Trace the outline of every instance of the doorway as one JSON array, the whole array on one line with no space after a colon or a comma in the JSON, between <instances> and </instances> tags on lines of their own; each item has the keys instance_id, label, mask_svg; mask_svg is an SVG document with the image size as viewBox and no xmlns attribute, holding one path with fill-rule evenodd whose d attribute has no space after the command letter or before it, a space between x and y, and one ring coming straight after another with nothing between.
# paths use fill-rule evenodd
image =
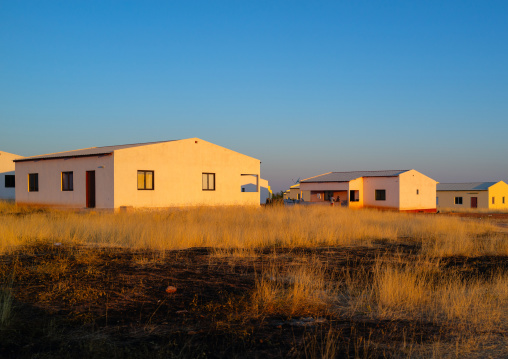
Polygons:
<instances>
[{"instance_id":1,"label":"doorway","mask_svg":"<svg viewBox=\"0 0 508 359\"><path fill-rule=\"evenodd\" d=\"M477 208L477 197L471 197L471 208Z\"/></svg>"},{"instance_id":2,"label":"doorway","mask_svg":"<svg viewBox=\"0 0 508 359\"><path fill-rule=\"evenodd\" d=\"M95 171L87 171L86 174L86 207L89 208L95 208L96 204L96 196L95 175Z\"/></svg>"}]
</instances>

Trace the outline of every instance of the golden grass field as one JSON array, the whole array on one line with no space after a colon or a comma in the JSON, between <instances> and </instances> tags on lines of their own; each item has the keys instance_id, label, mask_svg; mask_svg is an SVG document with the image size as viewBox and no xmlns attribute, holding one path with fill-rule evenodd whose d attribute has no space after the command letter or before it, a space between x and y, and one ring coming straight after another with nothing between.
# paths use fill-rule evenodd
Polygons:
<instances>
[{"instance_id":1,"label":"golden grass field","mask_svg":"<svg viewBox=\"0 0 508 359\"><path fill-rule=\"evenodd\" d=\"M54 307L63 294L74 299L74 305L100 299L91 286L69 285L67 277L78 264L86 266L88 277L100 272L103 264L97 251L109 248L119 248L130 253L151 253L132 257L130 263L138 268L147 268L164 263L171 265L169 253L179 253L189 248L208 247L206 268L211 273L250 273L251 284L236 300L219 304L212 301L205 308L216 308L214 328L237 328L238 322L253 321L261 328L277 318L282 329L302 317L325 323L311 333L306 329L294 347L282 356L293 357L454 357L508 357L508 237L495 223L433 214L408 214L318 206L268 207L257 208L233 207L151 210L141 210L124 213L97 211L65 211L20 207L0 201L0 252L8 265L3 265L0 298L0 328L6 331L16 314L16 302L24 296L17 296L23 278L38 277L51 278L52 286L39 290L40 307ZM55 260L13 266L25 252L37 257L39 248L71 248ZM376 333L376 325L369 334L353 334L353 328L359 328L360 323L383 323ZM351 322L347 349L341 331L333 323ZM217 319L222 310L227 311L227 319ZM193 357L195 353L182 352L181 357ZM72 312L73 308L62 304L65 310ZM241 350L234 356L243 357ZM384 334L380 330L397 332Z\"/></svg>"}]
</instances>

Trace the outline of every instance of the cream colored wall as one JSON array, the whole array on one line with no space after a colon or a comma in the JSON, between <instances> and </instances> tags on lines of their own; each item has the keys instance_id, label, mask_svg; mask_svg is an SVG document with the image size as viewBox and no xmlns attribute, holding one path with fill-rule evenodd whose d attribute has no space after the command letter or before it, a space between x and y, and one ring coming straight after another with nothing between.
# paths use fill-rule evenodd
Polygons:
<instances>
[{"instance_id":1,"label":"cream colored wall","mask_svg":"<svg viewBox=\"0 0 508 359\"><path fill-rule=\"evenodd\" d=\"M112 208L114 203L113 172L113 155L108 156L101 156L60 159L55 159L21 162L16 162L16 203L24 203L56 206L61 207L82 208L86 207L86 171L95 171L96 177L96 208ZM61 172L66 172L73 171L73 191L62 191L61 182ZM39 192L28 192L28 173L38 173Z\"/></svg>"},{"instance_id":2,"label":"cream colored wall","mask_svg":"<svg viewBox=\"0 0 508 359\"><path fill-rule=\"evenodd\" d=\"M399 205L399 177L363 177L363 207L371 207L393 209L398 209ZM375 189L384 190L386 191L386 200L382 201L375 201Z\"/></svg>"},{"instance_id":3,"label":"cream colored wall","mask_svg":"<svg viewBox=\"0 0 508 359\"><path fill-rule=\"evenodd\" d=\"M13 161L15 159L22 158L22 156L2 151L0 151L0 199L15 199L15 188L5 188L5 175L15 175L15 165Z\"/></svg>"},{"instance_id":4,"label":"cream colored wall","mask_svg":"<svg viewBox=\"0 0 508 359\"><path fill-rule=\"evenodd\" d=\"M415 170L410 170L399 175L399 210L419 210L436 209L436 181Z\"/></svg>"},{"instance_id":5,"label":"cream colored wall","mask_svg":"<svg viewBox=\"0 0 508 359\"><path fill-rule=\"evenodd\" d=\"M310 202L311 200L311 191L305 190L303 191L301 191L301 196L305 202Z\"/></svg>"},{"instance_id":6,"label":"cream colored wall","mask_svg":"<svg viewBox=\"0 0 508 359\"><path fill-rule=\"evenodd\" d=\"M289 191L288 199L297 200L298 198L298 196L301 192L302 191L298 188L290 188Z\"/></svg>"},{"instance_id":7,"label":"cream colored wall","mask_svg":"<svg viewBox=\"0 0 508 359\"><path fill-rule=\"evenodd\" d=\"M490 209L508 209L508 184L502 181L501 181L491 186L488 190L488 201ZM495 198L495 202L496 203L492 204L492 200L493 196ZM504 197L504 203L502 202Z\"/></svg>"},{"instance_id":8,"label":"cream colored wall","mask_svg":"<svg viewBox=\"0 0 508 359\"><path fill-rule=\"evenodd\" d=\"M260 196L259 192L241 192L242 174L253 174L260 175L260 161L256 159L213 144L197 138L160 143L119 150L114 153L115 169L114 181L115 185L115 194L114 207L128 206L139 207L163 207L187 205L254 205L259 206ZM137 170L154 170L154 190L137 190ZM202 176L203 172L216 173L216 191L202 191Z\"/></svg>"},{"instance_id":9,"label":"cream colored wall","mask_svg":"<svg viewBox=\"0 0 508 359\"><path fill-rule=\"evenodd\" d=\"M471 208L471 197L478 197L477 208L488 208L488 190L483 191L436 191L436 195L439 199L439 204L437 205L437 209L443 209L448 208L455 209L467 209ZM455 197L463 197L463 205L455 205Z\"/></svg>"},{"instance_id":10,"label":"cream colored wall","mask_svg":"<svg viewBox=\"0 0 508 359\"><path fill-rule=\"evenodd\" d=\"M355 190L359 191L359 201L355 202L353 202L349 201L349 197L350 195L348 191L348 204L349 208L362 208L364 203L364 188L363 177L350 181L349 184L349 190Z\"/></svg>"}]
</instances>

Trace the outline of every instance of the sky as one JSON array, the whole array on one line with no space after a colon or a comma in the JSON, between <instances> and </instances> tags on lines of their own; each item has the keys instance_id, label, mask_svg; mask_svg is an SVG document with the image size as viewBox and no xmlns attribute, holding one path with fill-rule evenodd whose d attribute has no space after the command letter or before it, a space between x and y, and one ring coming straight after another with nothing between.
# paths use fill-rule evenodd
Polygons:
<instances>
[{"instance_id":1,"label":"sky","mask_svg":"<svg viewBox=\"0 0 508 359\"><path fill-rule=\"evenodd\" d=\"M261 176L269 180L273 191L285 190L298 180L332 171L415 169L440 182L508 181L508 1L499 1L233 1L0 1L0 150L27 156L91 147L198 137L261 160Z\"/></svg>"}]
</instances>

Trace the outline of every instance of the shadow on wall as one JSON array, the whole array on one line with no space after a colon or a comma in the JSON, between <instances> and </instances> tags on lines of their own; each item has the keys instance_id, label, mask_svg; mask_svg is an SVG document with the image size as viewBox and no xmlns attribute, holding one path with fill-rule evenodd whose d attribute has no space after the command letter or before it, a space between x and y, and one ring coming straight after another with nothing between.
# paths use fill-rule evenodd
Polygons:
<instances>
[{"instance_id":1,"label":"shadow on wall","mask_svg":"<svg viewBox=\"0 0 508 359\"><path fill-rule=\"evenodd\" d=\"M15 198L15 179L14 175L15 173L14 171L10 171L8 172L1 172L0 175L0 199L10 199L14 200Z\"/></svg>"},{"instance_id":2,"label":"shadow on wall","mask_svg":"<svg viewBox=\"0 0 508 359\"><path fill-rule=\"evenodd\" d=\"M260 185L260 204L265 204L267 199L271 198L269 188ZM249 183L247 184L243 184L241 187L241 191L244 192L257 192L257 185L253 183Z\"/></svg>"}]
</instances>

